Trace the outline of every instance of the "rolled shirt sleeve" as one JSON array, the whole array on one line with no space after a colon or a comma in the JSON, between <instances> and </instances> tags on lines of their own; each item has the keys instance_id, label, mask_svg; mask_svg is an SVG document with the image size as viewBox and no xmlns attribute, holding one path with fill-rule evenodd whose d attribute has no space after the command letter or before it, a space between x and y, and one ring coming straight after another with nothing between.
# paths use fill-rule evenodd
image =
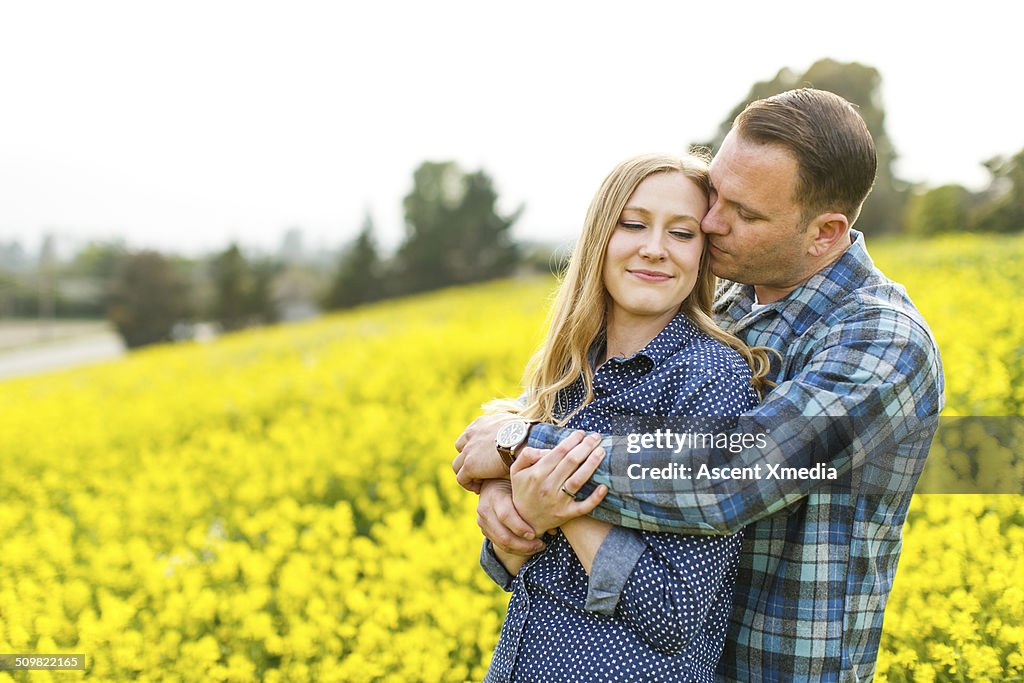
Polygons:
<instances>
[{"instance_id":1,"label":"rolled shirt sleeve","mask_svg":"<svg viewBox=\"0 0 1024 683\"><path fill-rule=\"evenodd\" d=\"M640 533L635 530L615 525L609 532L594 558L589 577L586 610L611 616L618 605L622 591L647 547Z\"/></svg>"}]
</instances>

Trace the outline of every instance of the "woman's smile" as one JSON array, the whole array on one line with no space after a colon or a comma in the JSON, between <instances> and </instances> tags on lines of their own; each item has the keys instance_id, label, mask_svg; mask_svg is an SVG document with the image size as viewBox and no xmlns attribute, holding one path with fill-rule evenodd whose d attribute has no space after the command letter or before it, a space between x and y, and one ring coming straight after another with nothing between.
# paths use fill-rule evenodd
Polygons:
<instances>
[{"instance_id":1,"label":"woman's smile","mask_svg":"<svg viewBox=\"0 0 1024 683\"><path fill-rule=\"evenodd\" d=\"M668 273L644 269L627 269L627 272L644 281L647 282L657 283L666 281L674 277Z\"/></svg>"}]
</instances>

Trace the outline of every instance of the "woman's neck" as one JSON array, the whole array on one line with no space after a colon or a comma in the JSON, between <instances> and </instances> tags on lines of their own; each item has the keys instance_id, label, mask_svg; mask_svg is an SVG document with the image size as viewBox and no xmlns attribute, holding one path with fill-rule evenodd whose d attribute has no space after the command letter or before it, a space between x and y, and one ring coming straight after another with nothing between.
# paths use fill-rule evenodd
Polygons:
<instances>
[{"instance_id":1,"label":"woman's neck","mask_svg":"<svg viewBox=\"0 0 1024 683\"><path fill-rule=\"evenodd\" d=\"M615 357L629 358L641 350L662 331L675 316L674 312L659 318L616 315L610 310L607 322L605 360Z\"/></svg>"}]
</instances>

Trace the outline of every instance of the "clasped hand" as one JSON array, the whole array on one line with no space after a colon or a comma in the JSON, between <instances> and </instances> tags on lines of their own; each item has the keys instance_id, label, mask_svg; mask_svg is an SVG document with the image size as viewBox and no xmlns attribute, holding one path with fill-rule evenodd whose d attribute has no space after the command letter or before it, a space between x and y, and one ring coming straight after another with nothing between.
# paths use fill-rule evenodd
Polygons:
<instances>
[{"instance_id":1,"label":"clasped hand","mask_svg":"<svg viewBox=\"0 0 1024 683\"><path fill-rule=\"evenodd\" d=\"M586 436L583 431L577 431L553 449L543 450L525 447L510 468L513 502L516 509L539 536L574 518L589 514L600 502L608 489L601 484L585 500L577 501L576 494L590 478L604 457L605 451L601 448L599 435Z\"/></svg>"},{"instance_id":2,"label":"clasped hand","mask_svg":"<svg viewBox=\"0 0 1024 683\"><path fill-rule=\"evenodd\" d=\"M462 487L480 494L477 512L477 521L483 533L498 548L511 554L530 555L544 548L538 537L571 519L589 514L605 498L607 487L600 485L584 500L578 501L567 493L576 493L589 480L604 456L598 435L587 436L581 431L575 432L551 450L523 448L509 472L502 464L493 444L498 425L508 416L491 416L478 417L455 442L459 454L451 465Z\"/></svg>"}]
</instances>

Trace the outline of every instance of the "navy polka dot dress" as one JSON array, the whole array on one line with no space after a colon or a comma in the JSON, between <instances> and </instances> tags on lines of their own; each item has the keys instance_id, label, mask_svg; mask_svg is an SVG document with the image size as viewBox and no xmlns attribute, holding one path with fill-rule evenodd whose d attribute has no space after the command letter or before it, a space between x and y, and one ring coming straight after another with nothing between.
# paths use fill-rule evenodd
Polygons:
<instances>
[{"instance_id":1,"label":"navy polka dot dress","mask_svg":"<svg viewBox=\"0 0 1024 683\"><path fill-rule=\"evenodd\" d=\"M511 584L512 596L486 681L580 682L585 681L713 681L714 668L723 648L740 546L740 536L697 536L644 532L615 526L594 560L593 575L607 546L636 562L617 595L605 595L597 606L589 578L567 540L559 531L548 537L548 548L526 562ZM594 400L574 415L567 426L610 434L613 416L735 416L753 407L758 397L750 385L750 370L739 354L699 331L685 315L679 314L641 351L627 359L612 358L598 368L594 377ZM570 408L583 400L580 382L562 395Z\"/></svg>"}]
</instances>

